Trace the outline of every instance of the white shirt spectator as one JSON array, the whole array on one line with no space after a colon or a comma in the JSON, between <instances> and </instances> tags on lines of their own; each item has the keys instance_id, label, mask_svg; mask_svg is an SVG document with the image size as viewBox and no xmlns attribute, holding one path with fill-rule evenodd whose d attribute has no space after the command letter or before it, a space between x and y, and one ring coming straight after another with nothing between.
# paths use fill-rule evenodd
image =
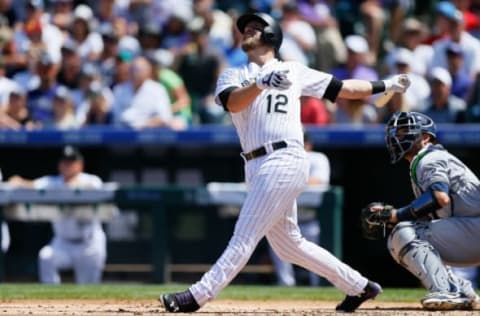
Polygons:
<instances>
[{"instance_id":1,"label":"white shirt spectator","mask_svg":"<svg viewBox=\"0 0 480 316\"><path fill-rule=\"evenodd\" d=\"M114 89L114 106L113 110L115 123L125 124L134 128L141 128L146 127L148 123L151 119L158 118L165 122L169 123L173 118L168 94L165 88L160 84L152 80L148 79L135 91L131 81L117 85Z\"/></svg>"},{"instance_id":2,"label":"white shirt spectator","mask_svg":"<svg viewBox=\"0 0 480 316\"><path fill-rule=\"evenodd\" d=\"M480 70L480 41L467 32L462 32L459 44L462 49L464 62L463 64L463 68L466 73L470 74L473 79ZM434 53L431 64L430 69L437 67L448 68L447 62L446 51L448 46L452 40L450 39L443 39L434 43L433 47L434 49Z\"/></svg>"},{"instance_id":3,"label":"white shirt spectator","mask_svg":"<svg viewBox=\"0 0 480 316\"><path fill-rule=\"evenodd\" d=\"M0 80L0 109L4 108L7 104L9 100L9 96L11 91L15 88L16 82L6 77L1 77Z\"/></svg>"}]
</instances>

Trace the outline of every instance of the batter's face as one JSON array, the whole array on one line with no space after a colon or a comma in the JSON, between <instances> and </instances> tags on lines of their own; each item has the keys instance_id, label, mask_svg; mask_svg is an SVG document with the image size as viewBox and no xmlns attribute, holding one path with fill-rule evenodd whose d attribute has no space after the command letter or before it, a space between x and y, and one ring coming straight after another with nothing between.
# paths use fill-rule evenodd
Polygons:
<instances>
[{"instance_id":1,"label":"batter's face","mask_svg":"<svg viewBox=\"0 0 480 316\"><path fill-rule=\"evenodd\" d=\"M254 20L247 23L244 29L242 36L242 49L246 52L248 52L263 45L261 39L261 35L264 28L264 24Z\"/></svg>"}]
</instances>

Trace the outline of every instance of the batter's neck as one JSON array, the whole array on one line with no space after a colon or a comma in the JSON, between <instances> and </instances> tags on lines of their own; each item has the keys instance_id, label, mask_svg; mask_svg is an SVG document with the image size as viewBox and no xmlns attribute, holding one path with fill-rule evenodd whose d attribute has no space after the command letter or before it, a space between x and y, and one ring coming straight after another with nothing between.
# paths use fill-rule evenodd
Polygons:
<instances>
[{"instance_id":1,"label":"batter's neck","mask_svg":"<svg viewBox=\"0 0 480 316\"><path fill-rule=\"evenodd\" d=\"M257 49L252 51L248 53L249 60L254 63L260 66L262 66L269 61L275 58L275 55L274 51L270 49L266 50L261 49Z\"/></svg>"}]
</instances>

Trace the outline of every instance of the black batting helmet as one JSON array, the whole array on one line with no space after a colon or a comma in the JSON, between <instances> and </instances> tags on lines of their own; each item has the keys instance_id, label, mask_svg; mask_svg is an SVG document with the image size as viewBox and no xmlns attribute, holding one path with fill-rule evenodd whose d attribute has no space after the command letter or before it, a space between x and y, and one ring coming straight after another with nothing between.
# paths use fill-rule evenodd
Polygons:
<instances>
[{"instance_id":1,"label":"black batting helmet","mask_svg":"<svg viewBox=\"0 0 480 316\"><path fill-rule=\"evenodd\" d=\"M243 15L238 18L237 23L237 27L242 34L244 33L244 30L247 23L253 20L257 21L263 24L265 27L262 33L262 37L261 38L263 43L272 47L277 51L278 51L281 45L283 38L283 34L281 29L278 23L269 15L265 13L258 12L254 13L248 13Z\"/></svg>"}]
</instances>

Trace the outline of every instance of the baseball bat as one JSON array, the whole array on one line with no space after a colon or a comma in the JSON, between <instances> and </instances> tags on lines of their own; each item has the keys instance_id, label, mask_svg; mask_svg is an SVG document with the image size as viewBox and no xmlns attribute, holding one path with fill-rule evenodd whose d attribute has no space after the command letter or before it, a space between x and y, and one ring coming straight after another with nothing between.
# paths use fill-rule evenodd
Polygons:
<instances>
[{"instance_id":1,"label":"baseball bat","mask_svg":"<svg viewBox=\"0 0 480 316\"><path fill-rule=\"evenodd\" d=\"M395 92L394 91L390 91L388 92L383 94L374 101L375 106L379 108L383 107L393 96Z\"/></svg>"}]
</instances>

